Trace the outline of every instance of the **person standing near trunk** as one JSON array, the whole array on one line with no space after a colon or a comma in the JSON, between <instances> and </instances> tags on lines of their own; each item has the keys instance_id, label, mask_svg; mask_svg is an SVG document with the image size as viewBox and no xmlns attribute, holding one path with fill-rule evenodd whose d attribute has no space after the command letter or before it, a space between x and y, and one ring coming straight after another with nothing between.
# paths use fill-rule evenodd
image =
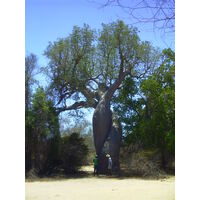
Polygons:
<instances>
[{"instance_id":1,"label":"person standing near trunk","mask_svg":"<svg viewBox=\"0 0 200 200\"><path fill-rule=\"evenodd\" d=\"M109 154L108 161L108 172L111 176L112 174L112 159L110 155Z\"/></svg>"},{"instance_id":2,"label":"person standing near trunk","mask_svg":"<svg viewBox=\"0 0 200 200\"><path fill-rule=\"evenodd\" d=\"M94 166L94 177L97 173L98 176L98 157L97 154L93 160Z\"/></svg>"}]
</instances>

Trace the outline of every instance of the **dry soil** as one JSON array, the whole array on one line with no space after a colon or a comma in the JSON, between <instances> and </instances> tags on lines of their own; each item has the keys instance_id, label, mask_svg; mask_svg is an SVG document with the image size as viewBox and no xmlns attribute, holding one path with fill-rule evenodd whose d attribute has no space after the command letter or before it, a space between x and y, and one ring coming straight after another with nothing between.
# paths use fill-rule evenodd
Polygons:
<instances>
[{"instance_id":1,"label":"dry soil","mask_svg":"<svg viewBox=\"0 0 200 200\"><path fill-rule=\"evenodd\" d=\"M175 200L175 181L174 176L166 179L155 180L151 180L135 178L115 178L102 176L98 177L93 177L89 176L84 178L71 178L59 180L48 180L29 182L25 182L26 192L26 200Z\"/></svg>"}]
</instances>

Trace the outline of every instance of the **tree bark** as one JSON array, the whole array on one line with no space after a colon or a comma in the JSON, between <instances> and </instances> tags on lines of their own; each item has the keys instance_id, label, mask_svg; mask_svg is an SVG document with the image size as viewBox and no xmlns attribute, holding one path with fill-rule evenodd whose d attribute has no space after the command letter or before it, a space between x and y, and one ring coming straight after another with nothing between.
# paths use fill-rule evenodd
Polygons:
<instances>
[{"instance_id":1,"label":"tree bark","mask_svg":"<svg viewBox=\"0 0 200 200\"><path fill-rule=\"evenodd\" d=\"M112 126L108 137L109 149L109 153L112 159L113 163L113 172L117 174L119 173L120 167L119 158L120 148L122 137L122 129L119 121L118 120L117 116L113 113L112 116Z\"/></svg>"},{"instance_id":2,"label":"tree bark","mask_svg":"<svg viewBox=\"0 0 200 200\"><path fill-rule=\"evenodd\" d=\"M98 155L100 155L105 142L110 130L112 122L112 114L110 108L110 101L106 100L105 95L103 95L100 100L94 112L93 117L93 130L94 142L97 156Z\"/></svg>"}]
</instances>

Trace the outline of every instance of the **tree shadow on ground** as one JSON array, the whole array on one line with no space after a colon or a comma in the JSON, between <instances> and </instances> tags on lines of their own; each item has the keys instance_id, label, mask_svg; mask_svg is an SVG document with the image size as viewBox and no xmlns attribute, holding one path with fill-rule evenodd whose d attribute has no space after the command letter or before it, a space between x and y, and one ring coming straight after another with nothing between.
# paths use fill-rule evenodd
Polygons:
<instances>
[{"instance_id":1,"label":"tree shadow on ground","mask_svg":"<svg viewBox=\"0 0 200 200\"><path fill-rule=\"evenodd\" d=\"M154 180L165 179L175 175L174 174L166 173L158 173L151 175L146 174L142 174L136 171L129 169L121 169L119 174L113 174L111 175L107 174L103 174L95 175L95 177L93 173L93 169L90 165L90 168L86 170L85 168L81 169L77 172L72 174L53 174L48 176L32 177L34 178L30 177L26 178L26 182L46 181L64 181L74 179L90 178L105 179L114 179L118 180L129 179L133 179Z\"/></svg>"}]
</instances>

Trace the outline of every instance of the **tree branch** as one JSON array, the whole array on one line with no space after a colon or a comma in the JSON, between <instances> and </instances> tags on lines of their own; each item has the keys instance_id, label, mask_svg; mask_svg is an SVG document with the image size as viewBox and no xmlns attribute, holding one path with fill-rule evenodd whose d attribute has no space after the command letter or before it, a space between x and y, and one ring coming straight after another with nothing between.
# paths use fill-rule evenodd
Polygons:
<instances>
[{"instance_id":1,"label":"tree branch","mask_svg":"<svg viewBox=\"0 0 200 200\"><path fill-rule=\"evenodd\" d=\"M92 107L88 105L88 102L82 101L79 102L76 102L70 106L58 107L56 110L58 114L64 111L73 110L75 110L83 108Z\"/></svg>"},{"instance_id":2,"label":"tree branch","mask_svg":"<svg viewBox=\"0 0 200 200\"><path fill-rule=\"evenodd\" d=\"M113 6L121 8L125 13L131 16L135 23L151 23L155 29L156 28L165 30L170 30L174 33L175 21L175 1L173 0L168 0L166 1L162 0L156 1L158 0L149 1L151 0L138 0L132 1L125 3L121 0L107 0L100 3L99 4L101 5L100 8L104 8L106 7ZM144 15L139 13L148 13L148 15L146 14Z\"/></svg>"}]
</instances>

